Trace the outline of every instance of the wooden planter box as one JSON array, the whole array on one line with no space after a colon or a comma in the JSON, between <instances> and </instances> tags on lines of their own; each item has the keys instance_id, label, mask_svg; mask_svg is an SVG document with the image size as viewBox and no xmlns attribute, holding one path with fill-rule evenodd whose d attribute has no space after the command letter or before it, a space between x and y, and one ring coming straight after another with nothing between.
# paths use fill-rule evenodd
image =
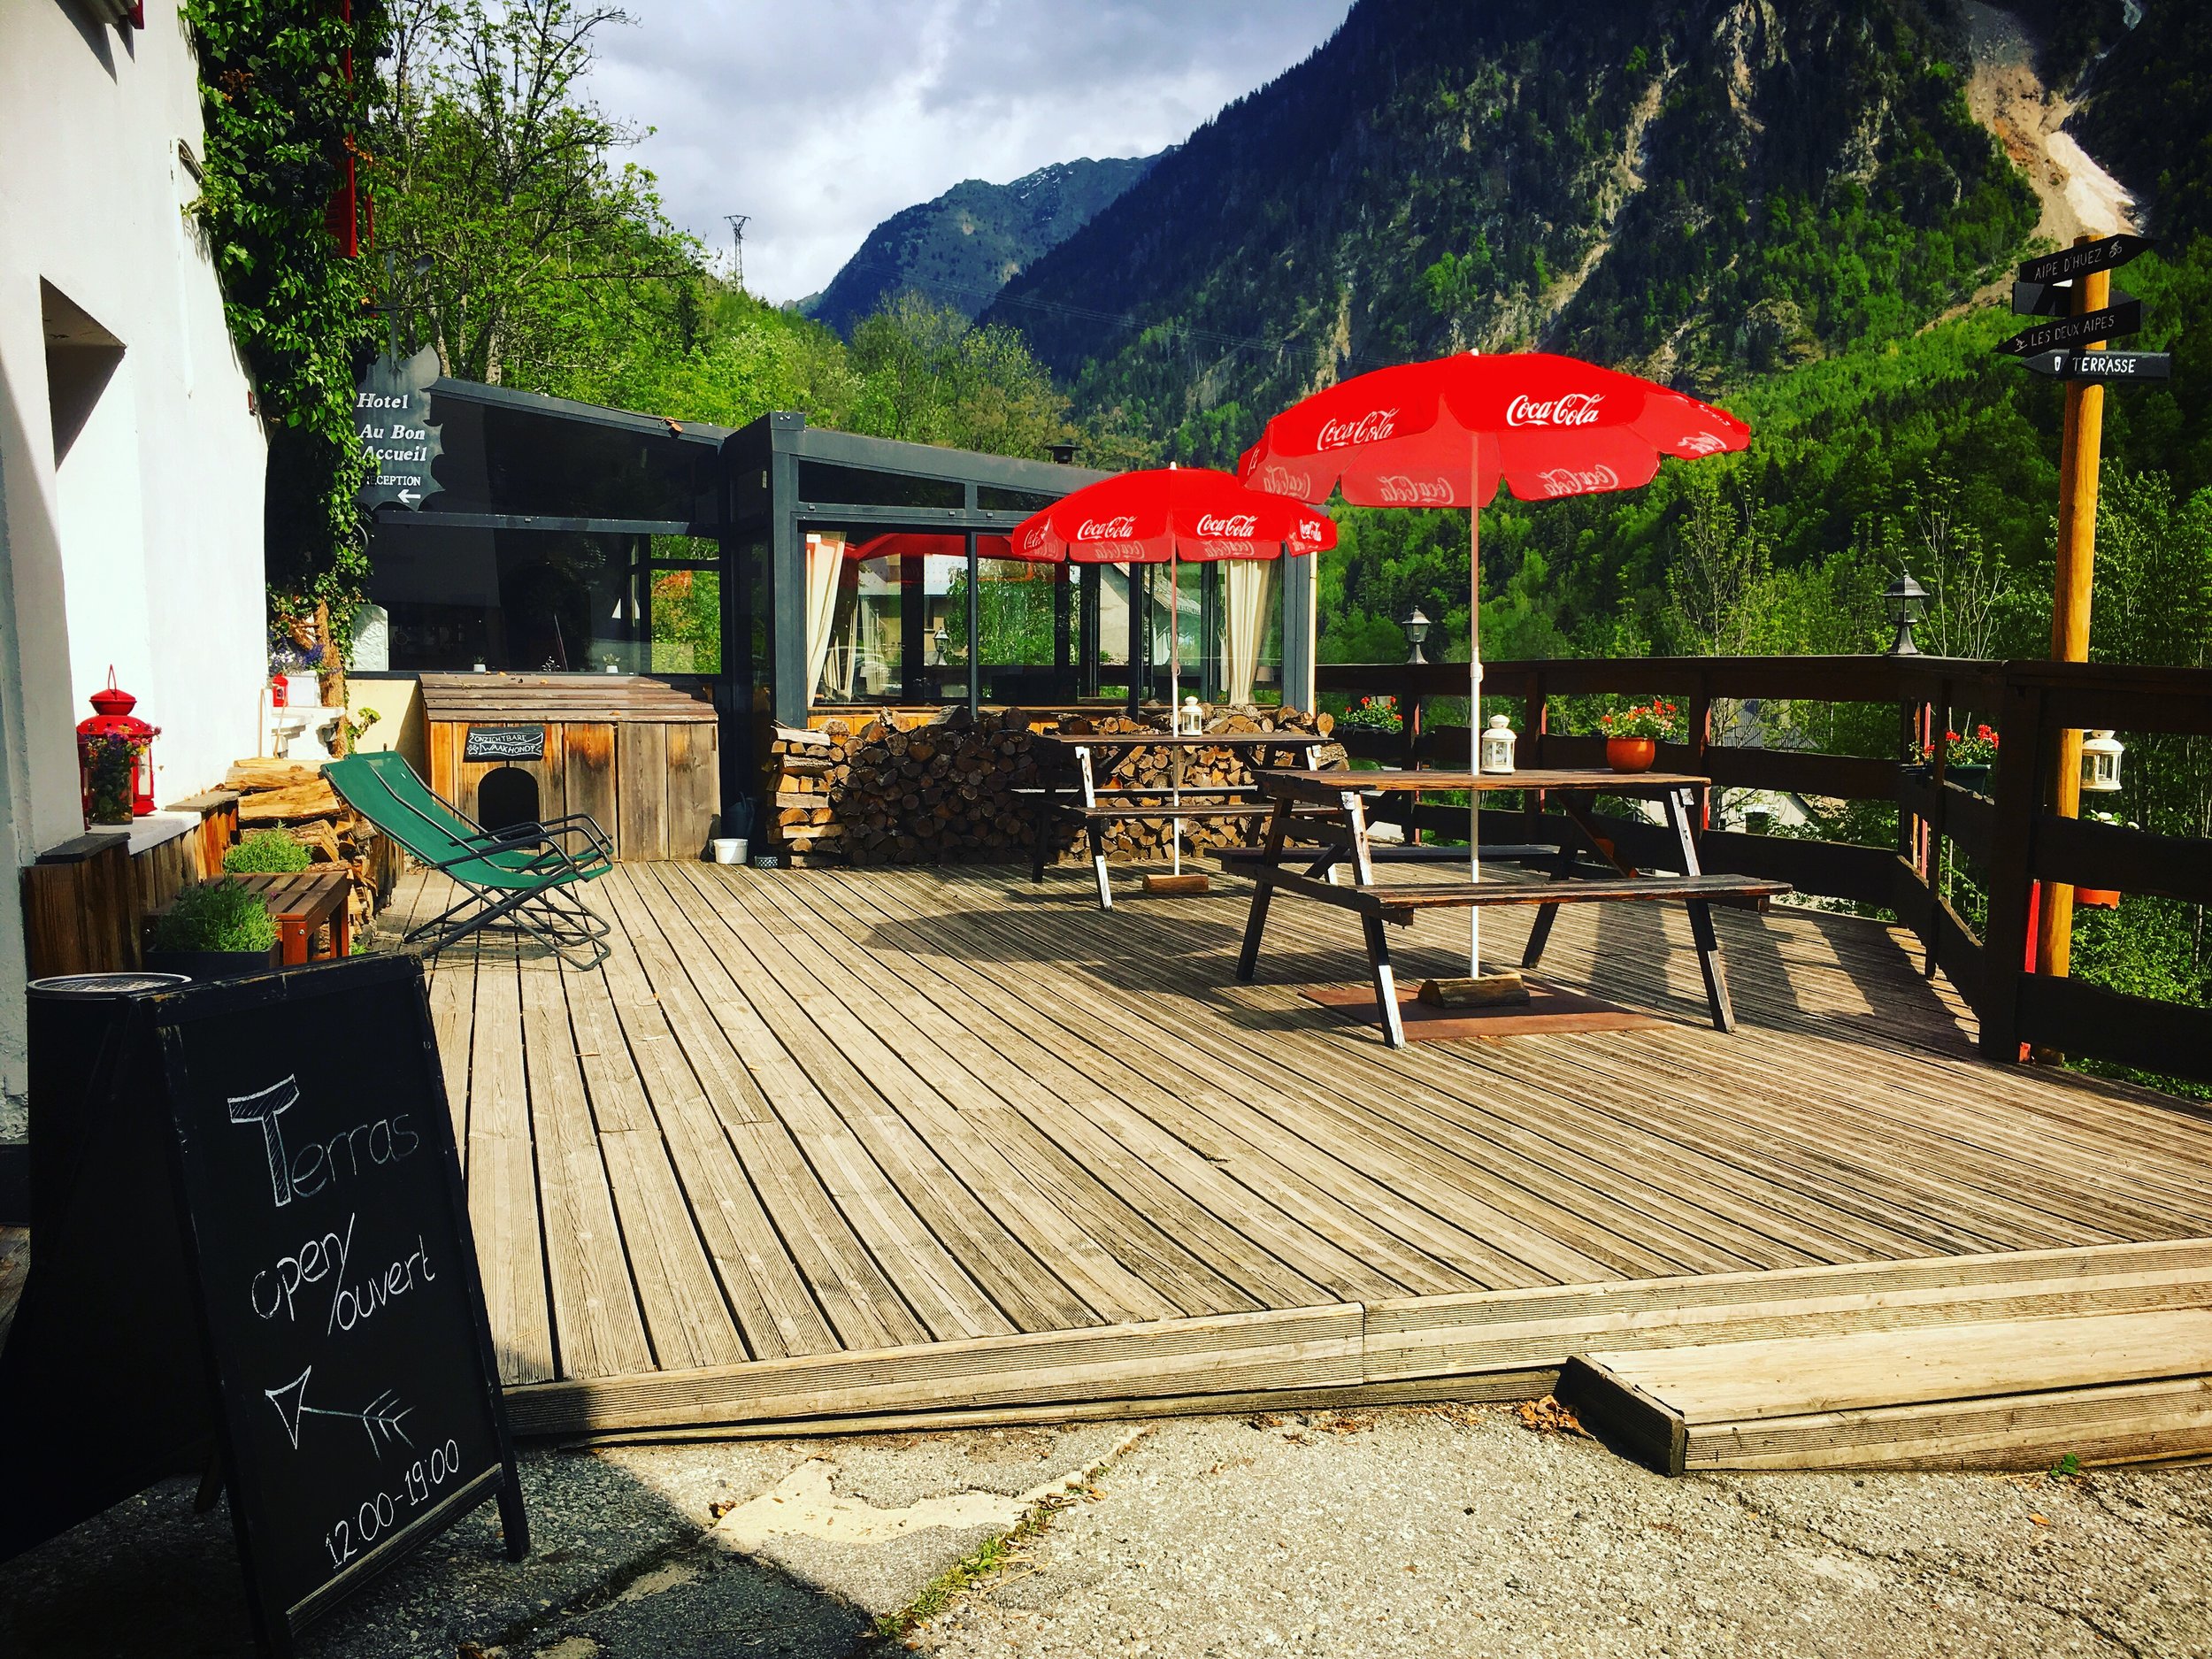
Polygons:
<instances>
[{"instance_id":1,"label":"wooden planter box","mask_svg":"<svg viewBox=\"0 0 2212 1659\"><path fill-rule=\"evenodd\" d=\"M509 768L527 776L536 786L538 818L587 813L613 837L618 857L633 862L701 857L719 813L718 726L711 704L688 692L642 675L422 674L431 787L467 817L481 821L485 779ZM512 758L469 758L472 749L480 755L503 748L522 751Z\"/></svg>"}]
</instances>

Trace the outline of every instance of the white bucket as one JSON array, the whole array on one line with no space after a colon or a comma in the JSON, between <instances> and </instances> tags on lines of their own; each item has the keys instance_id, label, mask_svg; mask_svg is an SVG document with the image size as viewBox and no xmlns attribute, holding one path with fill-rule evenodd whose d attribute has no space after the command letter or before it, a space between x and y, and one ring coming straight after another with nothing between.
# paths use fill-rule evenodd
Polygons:
<instances>
[{"instance_id":1,"label":"white bucket","mask_svg":"<svg viewBox=\"0 0 2212 1659\"><path fill-rule=\"evenodd\" d=\"M710 842L713 862L720 865L742 865L747 862L749 843L745 838L713 838Z\"/></svg>"}]
</instances>

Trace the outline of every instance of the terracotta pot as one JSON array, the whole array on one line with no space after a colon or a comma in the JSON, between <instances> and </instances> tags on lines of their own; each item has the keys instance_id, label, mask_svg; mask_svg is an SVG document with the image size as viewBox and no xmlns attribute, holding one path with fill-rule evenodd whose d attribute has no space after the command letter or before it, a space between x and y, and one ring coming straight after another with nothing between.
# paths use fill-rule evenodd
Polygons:
<instances>
[{"instance_id":1,"label":"terracotta pot","mask_svg":"<svg viewBox=\"0 0 2212 1659\"><path fill-rule=\"evenodd\" d=\"M2119 909L2122 895L2116 890L2083 888L2078 887L2074 892L2075 903L2080 907L2116 910Z\"/></svg>"},{"instance_id":2,"label":"terracotta pot","mask_svg":"<svg viewBox=\"0 0 2212 1659\"><path fill-rule=\"evenodd\" d=\"M1639 772L1649 770L1655 762L1656 751L1656 740L1649 738L1607 738L1606 742L1606 757L1610 769L1622 772Z\"/></svg>"}]
</instances>

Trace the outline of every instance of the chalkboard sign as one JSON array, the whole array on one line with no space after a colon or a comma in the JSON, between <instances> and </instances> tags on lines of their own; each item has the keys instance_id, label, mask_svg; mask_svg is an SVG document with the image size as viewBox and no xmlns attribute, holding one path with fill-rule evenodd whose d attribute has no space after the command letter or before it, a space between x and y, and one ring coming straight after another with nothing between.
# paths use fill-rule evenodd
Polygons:
<instances>
[{"instance_id":1,"label":"chalkboard sign","mask_svg":"<svg viewBox=\"0 0 2212 1659\"><path fill-rule=\"evenodd\" d=\"M220 1468L258 1636L267 1651L286 1655L297 1630L487 1497L497 1496L508 1553L520 1560L528 1537L420 966L411 956L368 956L203 985L100 991L32 991L32 1143L41 1148L37 1248L0 1371L0 1559L51 1536L183 1466Z\"/></svg>"},{"instance_id":2,"label":"chalkboard sign","mask_svg":"<svg viewBox=\"0 0 2212 1659\"><path fill-rule=\"evenodd\" d=\"M468 762L541 761L545 756L546 735L543 725L534 726L471 726L466 730L463 759Z\"/></svg>"},{"instance_id":3,"label":"chalkboard sign","mask_svg":"<svg viewBox=\"0 0 2212 1659\"><path fill-rule=\"evenodd\" d=\"M217 986L151 999L164 1059L183 1206L239 1544L265 1640L280 1649L290 1632L487 1496L500 1494L511 1551L518 1558L527 1543L437 1055L417 962L388 956L291 979L279 1004L254 985Z\"/></svg>"}]
</instances>

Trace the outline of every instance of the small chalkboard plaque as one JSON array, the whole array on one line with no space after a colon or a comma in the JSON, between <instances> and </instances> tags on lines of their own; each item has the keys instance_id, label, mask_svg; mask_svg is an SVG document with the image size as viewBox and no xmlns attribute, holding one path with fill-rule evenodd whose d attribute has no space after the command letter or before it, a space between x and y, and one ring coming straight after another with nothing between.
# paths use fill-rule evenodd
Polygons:
<instances>
[{"instance_id":1,"label":"small chalkboard plaque","mask_svg":"<svg viewBox=\"0 0 2212 1659\"><path fill-rule=\"evenodd\" d=\"M440 1067L417 961L384 956L280 978L280 999L257 981L151 998L165 1064L182 1205L240 1551L265 1642L281 1652L293 1632L486 1497L499 1496L510 1552L520 1558L527 1539Z\"/></svg>"},{"instance_id":2,"label":"small chalkboard plaque","mask_svg":"<svg viewBox=\"0 0 2212 1659\"><path fill-rule=\"evenodd\" d=\"M507 762L542 760L546 752L546 734L544 726L471 726L466 729L463 757L465 762Z\"/></svg>"}]
</instances>

